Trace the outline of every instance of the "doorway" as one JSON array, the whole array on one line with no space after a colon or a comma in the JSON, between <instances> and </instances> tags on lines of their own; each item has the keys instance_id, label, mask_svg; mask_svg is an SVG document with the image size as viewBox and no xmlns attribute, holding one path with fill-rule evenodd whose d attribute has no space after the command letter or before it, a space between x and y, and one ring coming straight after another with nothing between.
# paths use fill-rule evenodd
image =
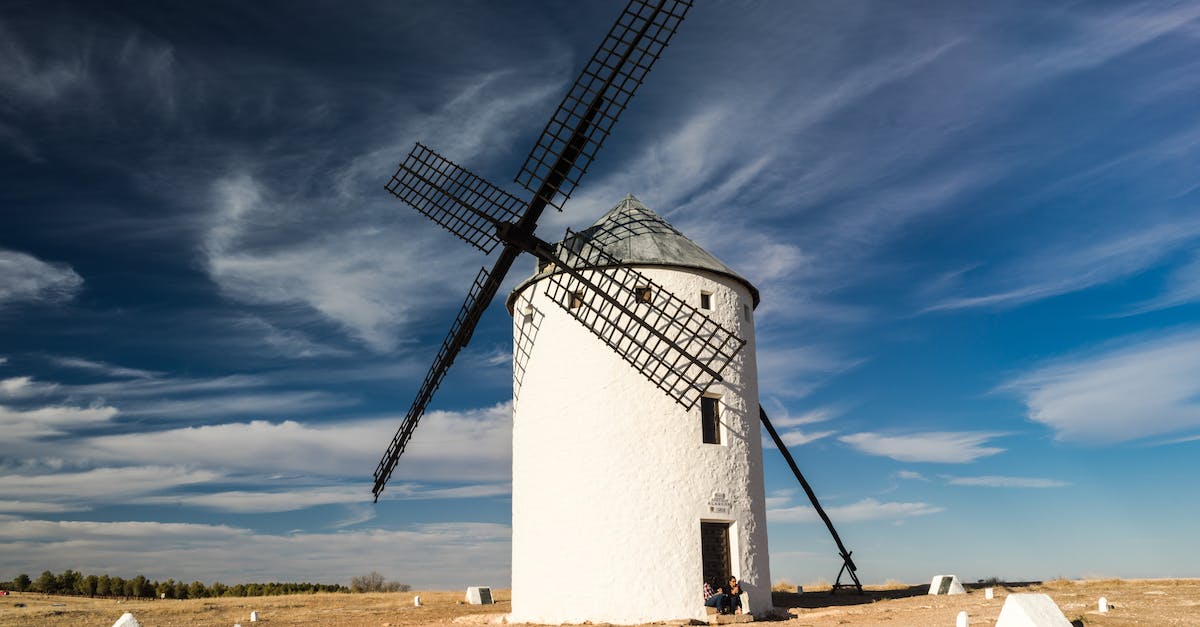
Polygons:
<instances>
[{"instance_id":1,"label":"doorway","mask_svg":"<svg viewBox=\"0 0 1200 627\"><path fill-rule=\"evenodd\" d=\"M703 581L711 584L715 587L726 585L732 573L730 544L730 530L732 523L722 522L705 522L701 521L701 537Z\"/></svg>"}]
</instances>

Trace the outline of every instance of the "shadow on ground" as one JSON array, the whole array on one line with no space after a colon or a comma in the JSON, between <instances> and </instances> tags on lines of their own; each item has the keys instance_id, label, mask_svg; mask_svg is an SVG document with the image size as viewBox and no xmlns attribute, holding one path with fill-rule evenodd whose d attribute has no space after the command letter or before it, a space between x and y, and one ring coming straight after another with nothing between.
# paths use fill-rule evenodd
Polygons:
<instances>
[{"instance_id":1,"label":"shadow on ground","mask_svg":"<svg viewBox=\"0 0 1200 627\"><path fill-rule=\"evenodd\" d=\"M843 590L836 593L831 591L807 592L801 594L785 592L772 592L772 602L775 607L783 609L799 608L810 609L866 604L881 601L927 595L929 588L928 584L903 587L895 587L887 589L864 589L862 594L852 591ZM991 587L1011 589L1036 585L1042 582L1030 581L1032 582L1005 582L986 586L978 584L967 585L968 592L982 594L983 587Z\"/></svg>"}]
</instances>

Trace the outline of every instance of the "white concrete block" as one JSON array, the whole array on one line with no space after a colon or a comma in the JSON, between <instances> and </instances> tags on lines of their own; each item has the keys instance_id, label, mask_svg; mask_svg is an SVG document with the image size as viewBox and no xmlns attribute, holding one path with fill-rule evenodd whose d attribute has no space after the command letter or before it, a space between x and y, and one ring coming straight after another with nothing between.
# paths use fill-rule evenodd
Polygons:
<instances>
[{"instance_id":1,"label":"white concrete block","mask_svg":"<svg viewBox=\"0 0 1200 627\"><path fill-rule=\"evenodd\" d=\"M1109 609L1108 601L1106 597L1100 597L1098 600L1098 611L1101 613L1107 613Z\"/></svg>"},{"instance_id":2,"label":"white concrete block","mask_svg":"<svg viewBox=\"0 0 1200 627\"><path fill-rule=\"evenodd\" d=\"M960 611L956 618L956 627L969 627L969 617L967 611Z\"/></svg>"},{"instance_id":3,"label":"white concrete block","mask_svg":"<svg viewBox=\"0 0 1200 627\"><path fill-rule=\"evenodd\" d=\"M140 622L134 617L132 613L126 612L114 623L112 627L141 627Z\"/></svg>"},{"instance_id":4,"label":"white concrete block","mask_svg":"<svg viewBox=\"0 0 1200 627\"><path fill-rule=\"evenodd\" d=\"M250 614L250 622L258 622L259 620L258 612L253 610Z\"/></svg>"},{"instance_id":5,"label":"white concrete block","mask_svg":"<svg viewBox=\"0 0 1200 627\"><path fill-rule=\"evenodd\" d=\"M994 589L992 588L986 588L985 591L985 598L990 600L994 598Z\"/></svg>"},{"instance_id":6,"label":"white concrete block","mask_svg":"<svg viewBox=\"0 0 1200 627\"><path fill-rule=\"evenodd\" d=\"M466 594L466 601L470 604L474 605L489 604L493 604L493 600L490 591L490 587L468 587Z\"/></svg>"},{"instance_id":7,"label":"white concrete block","mask_svg":"<svg viewBox=\"0 0 1200 627\"><path fill-rule=\"evenodd\" d=\"M928 592L929 595L949 594L965 594L966 592L959 579L956 575L939 575L933 577Z\"/></svg>"},{"instance_id":8,"label":"white concrete block","mask_svg":"<svg viewBox=\"0 0 1200 627\"><path fill-rule=\"evenodd\" d=\"M413 603L415 607L421 607L422 605L421 599L419 595L415 595L413 599Z\"/></svg>"},{"instance_id":9,"label":"white concrete block","mask_svg":"<svg viewBox=\"0 0 1200 627\"><path fill-rule=\"evenodd\" d=\"M1041 593L1021 593L1008 595L997 620L996 627L1071 627L1071 624L1054 602L1048 595Z\"/></svg>"}]
</instances>

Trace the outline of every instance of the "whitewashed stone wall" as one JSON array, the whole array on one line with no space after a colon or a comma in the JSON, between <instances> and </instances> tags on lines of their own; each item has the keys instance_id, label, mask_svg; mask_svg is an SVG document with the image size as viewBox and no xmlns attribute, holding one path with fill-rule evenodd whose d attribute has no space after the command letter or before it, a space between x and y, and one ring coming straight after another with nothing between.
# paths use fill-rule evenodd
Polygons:
<instances>
[{"instance_id":1,"label":"whitewashed stone wall","mask_svg":"<svg viewBox=\"0 0 1200 627\"><path fill-rule=\"evenodd\" d=\"M512 612L510 622L559 623L603 622L629 624L685 618L703 618L700 521L731 522L732 573L744 582L749 593L749 611L756 614L771 610L769 572L753 322L744 316L744 305L753 306L748 289L738 281L712 273L683 269L637 268L661 286L698 308L702 289L712 293L712 316L748 342L723 374L725 381L712 391L721 394L722 445L703 444L699 407L684 411L545 295L546 280L531 283L519 294L514 306L514 353L520 388L514 390ZM728 504L713 503L715 494L725 494Z\"/></svg>"}]
</instances>

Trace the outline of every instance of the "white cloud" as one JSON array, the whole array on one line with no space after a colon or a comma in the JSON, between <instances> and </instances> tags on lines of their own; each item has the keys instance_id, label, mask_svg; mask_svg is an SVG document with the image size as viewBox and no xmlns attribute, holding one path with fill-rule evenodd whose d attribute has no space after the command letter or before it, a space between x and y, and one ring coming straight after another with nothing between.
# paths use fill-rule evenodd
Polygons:
<instances>
[{"instance_id":1,"label":"white cloud","mask_svg":"<svg viewBox=\"0 0 1200 627\"><path fill-rule=\"evenodd\" d=\"M511 530L508 526L488 523L453 522L419 525L396 531L365 529L327 533L265 533L224 525L130 521L94 522L8 519L0 518L0 550L12 572L73 569L88 573L143 574L152 579L219 580L230 583L253 581L311 581L348 583L349 578L373 570L423 589L455 589L469 584L462 577L492 582L500 587L508 586Z\"/></svg>"},{"instance_id":2,"label":"white cloud","mask_svg":"<svg viewBox=\"0 0 1200 627\"><path fill-rule=\"evenodd\" d=\"M116 408L105 406L80 407L74 406L49 406L32 409L17 409L0 405L0 431L7 443L16 443L30 438L62 434L72 428L83 426L92 426L108 422L118 413Z\"/></svg>"},{"instance_id":3,"label":"white cloud","mask_svg":"<svg viewBox=\"0 0 1200 627\"><path fill-rule=\"evenodd\" d=\"M179 467L149 466L97 468L80 472L45 473L34 475L0 474L0 499L20 500L68 506L112 502L124 502L128 499L179 487L214 482L222 477L217 473L205 470L195 470Z\"/></svg>"},{"instance_id":4,"label":"white cloud","mask_svg":"<svg viewBox=\"0 0 1200 627\"><path fill-rule=\"evenodd\" d=\"M816 408L795 416L791 415L783 405L777 402L773 402L773 407L770 417L772 424L778 428L788 428L828 421L842 414L844 410L841 406L831 405Z\"/></svg>"},{"instance_id":5,"label":"white cloud","mask_svg":"<svg viewBox=\"0 0 1200 627\"><path fill-rule=\"evenodd\" d=\"M401 422L401 417L384 417L317 425L288 421L278 422L258 421L94 437L79 442L79 448L92 459L107 462L135 459L144 464L179 464L256 473L289 473L341 477L359 477L372 469ZM410 478L422 481L508 481L511 471L511 403L504 403L491 407L461 412L433 411L423 417L396 471L394 479L398 484Z\"/></svg>"},{"instance_id":6,"label":"white cloud","mask_svg":"<svg viewBox=\"0 0 1200 627\"><path fill-rule=\"evenodd\" d=\"M57 388L56 384L43 383L34 381L31 377L25 376L19 376L0 380L0 397L15 398L24 398L46 394L53 391Z\"/></svg>"},{"instance_id":7,"label":"white cloud","mask_svg":"<svg viewBox=\"0 0 1200 627\"><path fill-rule=\"evenodd\" d=\"M73 505L40 501L31 501L0 499L0 514L7 513L38 514L51 514L87 510L88 506L79 504ZM0 474L0 479L4 478Z\"/></svg>"},{"instance_id":8,"label":"white cloud","mask_svg":"<svg viewBox=\"0 0 1200 627\"><path fill-rule=\"evenodd\" d=\"M869 432L840 436L839 440L866 454L889 457L899 461L910 462L964 463L1003 452L1003 448L982 446L990 440L1006 434L990 432L926 432L898 435L887 435Z\"/></svg>"},{"instance_id":9,"label":"white cloud","mask_svg":"<svg viewBox=\"0 0 1200 627\"><path fill-rule=\"evenodd\" d=\"M1072 484L1059 480L1040 478L996 476L979 476L977 477L949 477L946 482L950 485L1009 488L1050 488L1065 487Z\"/></svg>"},{"instance_id":10,"label":"white cloud","mask_svg":"<svg viewBox=\"0 0 1200 627\"><path fill-rule=\"evenodd\" d=\"M849 505L830 507L823 507L830 518L839 522L858 522L876 520L895 520L938 513L944 511L943 507L936 506L921 502L881 502L875 499L868 498ZM793 507L768 510L767 515L771 522L821 522L819 516L811 506L802 505Z\"/></svg>"},{"instance_id":11,"label":"white cloud","mask_svg":"<svg viewBox=\"0 0 1200 627\"><path fill-rule=\"evenodd\" d=\"M302 487L280 490L241 490L223 491L199 494L185 493L141 497L133 501L138 504L159 505L179 505L205 508L223 512L248 513L281 512L301 510L316 506L336 504L347 505L369 505L372 499L369 484L345 485L317 487ZM432 488L420 484L408 483L399 485L389 485L383 498L389 500L432 500L502 496L511 494L511 483L469 485L446 488Z\"/></svg>"},{"instance_id":12,"label":"white cloud","mask_svg":"<svg viewBox=\"0 0 1200 627\"><path fill-rule=\"evenodd\" d=\"M1057 439L1093 443L1113 443L1172 433L1200 426L1200 346L1200 331L1183 331L1155 338L1130 340L1095 351L1074 354L1041 366L1003 386L1021 395L1026 405L1028 418L1053 429Z\"/></svg>"},{"instance_id":13,"label":"white cloud","mask_svg":"<svg viewBox=\"0 0 1200 627\"><path fill-rule=\"evenodd\" d=\"M72 299L83 284L83 280L69 265L58 263L47 263L25 253L0 248L0 307L10 304L27 302L38 303L58 303Z\"/></svg>"},{"instance_id":14,"label":"white cloud","mask_svg":"<svg viewBox=\"0 0 1200 627\"><path fill-rule=\"evenodd\" d=\"M820 439L835 435L838 431L826 431L804 432L797 429L792 430L780 433L780 437L788 447L801 446Z\"/></svg>"},{"instance_id":15,"label":"white cloud","mask_svg":"<svg viewBox=\"0 0 1200 627\"><path fill-rule=\"evenodd\" d=\"M919 472L907 470L902 470L895 472L893 476L900 479L910 480L929 481L926 477Z\"/></svg>"}]
</instances>

